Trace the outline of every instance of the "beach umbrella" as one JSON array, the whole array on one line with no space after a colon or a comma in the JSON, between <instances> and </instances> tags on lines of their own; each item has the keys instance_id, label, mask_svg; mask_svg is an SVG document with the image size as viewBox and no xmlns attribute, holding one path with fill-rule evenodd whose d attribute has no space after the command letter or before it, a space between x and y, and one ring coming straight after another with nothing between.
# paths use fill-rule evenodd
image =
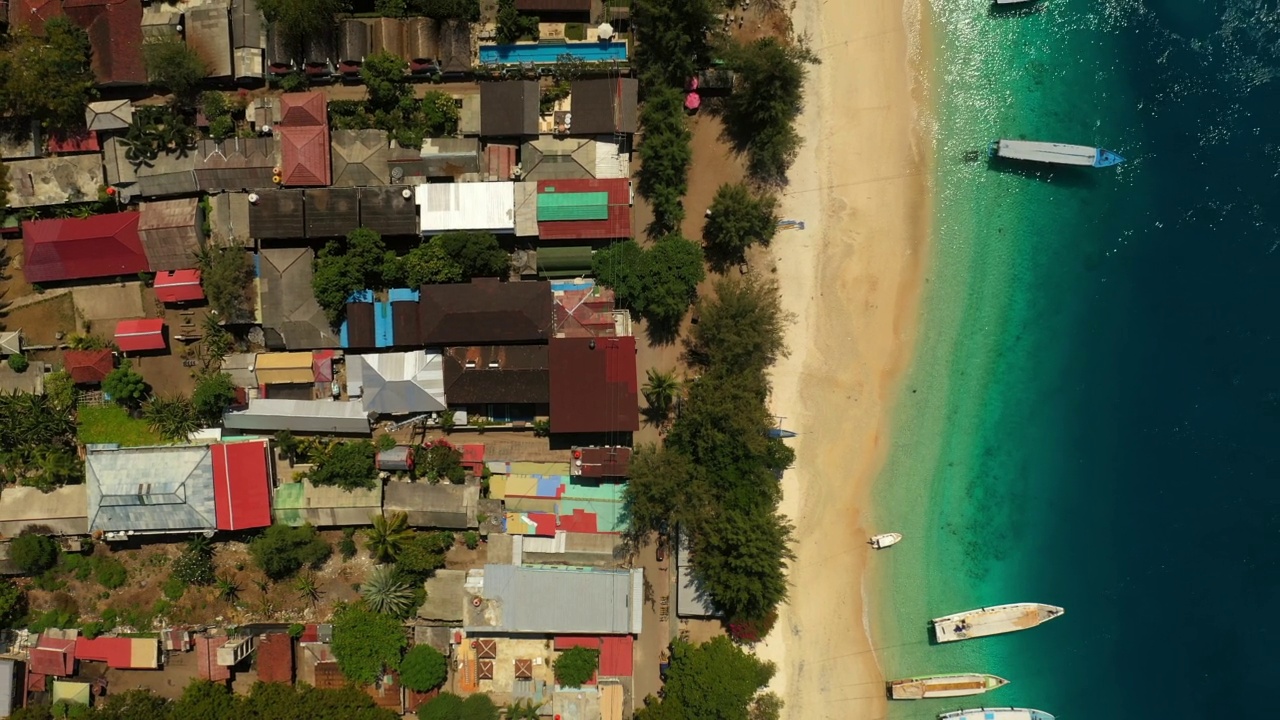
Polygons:
<instances>
[{"instance_id":1,"label":"beach umbrella","mask_svg":"<svg viewBox=\"0 0 1280 720\"><path fill-rule=\"evenodd\" d=\"M599 25L597 31L598 37L602 40L607 40L614 35L614 29L610 23L605 22Z\"/></svg>"}]
</instances>

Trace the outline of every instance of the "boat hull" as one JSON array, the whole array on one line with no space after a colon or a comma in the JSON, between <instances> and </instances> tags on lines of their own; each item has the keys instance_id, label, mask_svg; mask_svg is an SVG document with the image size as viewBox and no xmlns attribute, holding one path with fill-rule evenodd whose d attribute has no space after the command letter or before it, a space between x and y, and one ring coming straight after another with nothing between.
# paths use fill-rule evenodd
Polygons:
<instances>
[{"instance_id":1,"label":"boat hull","mask_svg":"<svg viewBox=\"0 0 1280 720\"><path fill-rule=\"evenodd\" d=\"M1019 631L1031 628L1058 617L1066 612L1063 608L1039 603L1016 603L1004 605L993 606L937 618L932 621L936 639L940 643L951 642Z\"/></svg>"},{"instance_id":2,"label":"boat hull","mask_svg":"<svg viewBox=\"0 0 1280 720\"><path fill-rule=\"evenodd\" d=\"M1007 680L993 675L985 674L948 674L901 679L886 683L889 698L895 700L914 700L940 698L962 697L982 694L1008 684Z\"/></svg>"},{"instance_id":3,"label":"boat hull","mask_svg":"<svg viewBox=\"0 0 1280 720\"><path fill-rule=\"evenodd\" d=\"M976 708L953 711L938 715L938 720L1056 720L1052 714L1034 709L1008 707L1010 708Z\"/></svg>"},{"instance_id":4,"label":"boat hull","mask_svg":"<svg viewBox=\"0 0 1280 720\"><path fill-rule=\"evenodd\" d=\"M887 533L874 536L870 539L869 543L875 550L884 549L892 546L901 541L903 536L898 533Z\"/></svg>"},{"instance_id":5,"label":"boat hull","mask_svg":"<svg viewBox=\"0 0 1280 720\"><path fill-rule=\"evenodd\" d=\"M989 156L1012 160L1084 167L1101 168L1121 164L1125 159L1117 153L1103 148L1047 142L999 139L992 142L989 147Z\"/></svg>"}]
</instances>

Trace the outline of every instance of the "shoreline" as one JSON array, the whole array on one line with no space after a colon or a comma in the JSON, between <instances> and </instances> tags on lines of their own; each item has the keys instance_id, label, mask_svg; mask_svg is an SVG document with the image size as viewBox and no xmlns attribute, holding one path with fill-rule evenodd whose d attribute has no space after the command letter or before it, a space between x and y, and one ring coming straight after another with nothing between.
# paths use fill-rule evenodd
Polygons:
<instances>
[{"instance_id":1,"label":"shoreline","mask_svg":"<svg viewBox=\"0 0 1280 720\"><path fill-rule=\"evenodd\" d=\"M872 488L887 457L895 401L912 361L923 293L929 236L932 151L917 108L927 101L930 81L920 82L931 65L928 25L919 0L884 0L867 4L797 0L792 15L796 36L806 37L822 64L810 68L806 107L797 125L804 141L782 198L783 218L805 221L806 230L780 232L772 247L784 309L796 316L786 333L791 354L773 367L772 410L796 433L797 465L784 474L781 510L795 526L795 559L789 565L790 594L773 632L756 648L757 655L779 667L770 688L785 700L783 718L884 717L887 709L881 669L872 647L870 601L880 591L869 571L866 538L873 533Z\"/></svg>"}]
</instances>

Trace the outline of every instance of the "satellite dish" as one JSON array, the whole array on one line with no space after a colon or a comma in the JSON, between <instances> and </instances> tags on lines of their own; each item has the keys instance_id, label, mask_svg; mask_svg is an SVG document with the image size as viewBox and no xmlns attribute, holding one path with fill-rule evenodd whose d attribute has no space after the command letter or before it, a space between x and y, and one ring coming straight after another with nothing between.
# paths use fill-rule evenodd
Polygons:
<instances>
[{"instance_id":1,"label":"satellite dish","mask_svg":"<svg viewBox=\"0 0 1280 720\"><path fill-rule=\"evenodd\" d=\"M260 196L256 193L250 193L248 196L248 202L252 204L256 204L260 201Z\"/></svg>"},{"instance_id":2,"label":"satellite dish","mask_svg":"<svg viewBox=\"0 0 1280 720\"><path fill-rule=\"evenodd\" d=\"M391 167L390 173L392 180L398 181L403 179L404 175L404 171L402 167L398 166Z\"/></svg>"}]
</instances>

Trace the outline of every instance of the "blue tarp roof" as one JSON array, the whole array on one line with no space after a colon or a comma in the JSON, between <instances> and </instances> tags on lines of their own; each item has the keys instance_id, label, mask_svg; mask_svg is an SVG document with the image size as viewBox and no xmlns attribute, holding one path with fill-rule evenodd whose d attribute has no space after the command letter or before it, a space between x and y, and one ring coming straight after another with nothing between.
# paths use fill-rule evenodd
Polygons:
<instances>
[{"instance_id":1,"label":"blue tarp roof","mask_svg":"<svg viewBox=\"0 0 1280 720\"><path fill-rule=\"evenodd\" d=\"M415 302L420 300L420 294L418 290L406 288L394 288L389 291L389 301L394 302L411 301Z\"/></svg>"},{"instance_id":2,"label":"blue tarp roof","mask_svg":"<svg viewBox=\"0 0 1280 720\"><path fill-rule=\"evenodd\" d=\"M389 302L380 302L375 304L374 320L375 324L375 337L376 347L381 348L393 347L393 327L391 306Z\"/></svg>"}]
</instances>

